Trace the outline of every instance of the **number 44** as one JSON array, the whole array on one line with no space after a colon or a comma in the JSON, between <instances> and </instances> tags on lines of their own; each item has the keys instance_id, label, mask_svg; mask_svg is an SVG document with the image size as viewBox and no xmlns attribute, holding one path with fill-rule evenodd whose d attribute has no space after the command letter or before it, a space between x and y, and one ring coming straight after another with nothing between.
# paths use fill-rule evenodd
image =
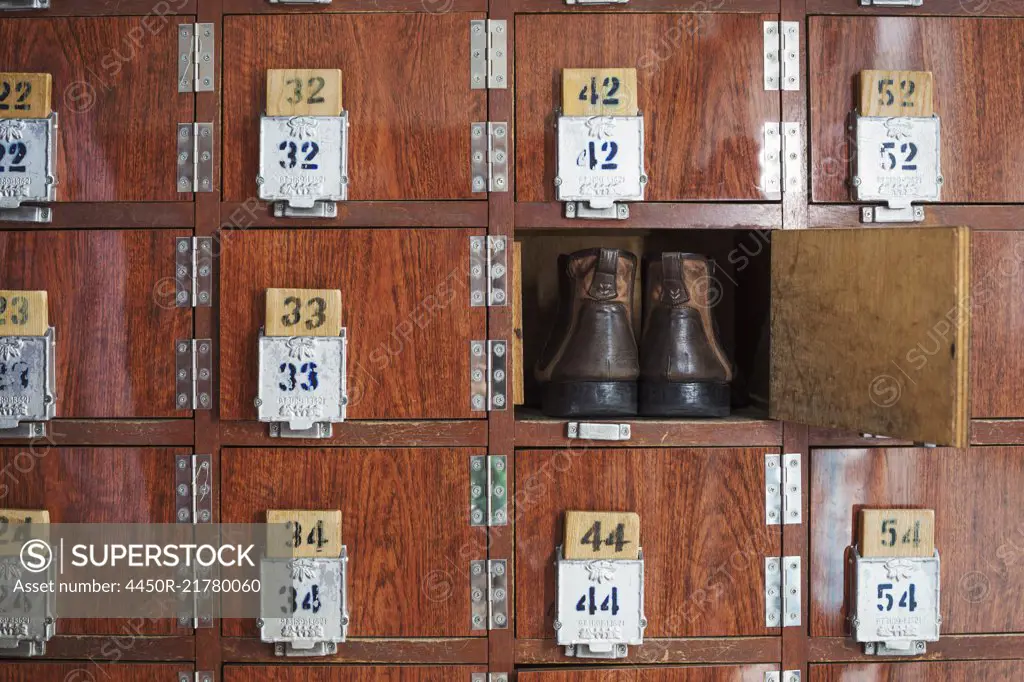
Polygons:
<instances>
[{"instance_id":1,"label":"number 44","mask_svg":"<svg viewBox=\"0 0 1024 682\"><path fill-rule=\"evenodd\" d=\"M595 552L600 550L602 543L607 546L614 546L616 552L621 552L626 544L630 544L630 541L625 539L625 525L621 523L616 526L615 530L602 541L601 523L597 520L582 538L580 544L585 545L590 545Z\"/></svg>"}]
</instances>

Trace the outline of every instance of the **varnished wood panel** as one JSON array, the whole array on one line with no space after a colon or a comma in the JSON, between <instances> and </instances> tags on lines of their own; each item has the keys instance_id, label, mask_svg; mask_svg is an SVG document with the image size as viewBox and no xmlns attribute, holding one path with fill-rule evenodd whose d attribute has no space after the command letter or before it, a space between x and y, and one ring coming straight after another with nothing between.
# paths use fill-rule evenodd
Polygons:
<instances>
[{"instance_id":1,"label":"varnished wood panel","mask_svg":"<svg viewBox=\"0 0 1024 682\"><path fill-rule=\"evenodd\" d=\"M848 113L854 109L858 74L863 69L898 69L932 71L934 78L934 109L942 119L943 202L1024 202L1024 171L1018 161L1024 153L1024 102L1017 94L1024 85L1024 21L1017 19L992 19L937 17L811 17L809 24L811 146L814 202L852 202L848 184L849 174Z\"/></svg>"},{"instance_id":2,"label":"varnished wood panel","mask_svg":"<svg viewBox=\"0 0 1024 682\"><path fill-rule=\"evenodd\" d=\"M486 528L470 528L468 503L470 455L485 454L479 449L226 449L222 451L221 508L223 523L264 523L269 509L340 509L344 520L342 531L349 557L348 576L351 621L349 637L454 637L486 634L470 630L469 560L486 558ZM256 636L255 621L224 620L224 636Z\"/></svg>"},{"instance_id":3,"label":"varnished wood panel","mask_svg":"<svg viewBox=\"0 0 1024 682\"><path fill-rule=\"evenodd\" d=\"M33 231L25 232L0 232L0 287L48 290L50 322L56 331L56 416L77 418L188 417L190 412L174 410L175 366L174 340L192 337L191 309L174 307L174 238L189 233L166 231Z\"/></svg>"},{"instance_id":4,"label":"varnished wood panel","mask_svg":"<svg viewBox=\"0 0 1024 682\"><path fill-rule=\"evenodd\" d=\"M94 661L67 662L63 663L32 661L0 663L0 678L7 682L92 682L97 679L106 682L178 682L178 672L187 672L191 674L192 666L186 663L169 663L155 664L143 663L123 664L105 663L99 658Z\"/></svg>"},{"instance_id":5,"label":"varnished wood panel","mask_svg":"<svg viewBox=\"0 0 1024 682\"><path fill-rule=\"evenodd\" d=\"M772 233L770 417L777 419L940 444L965 446L967 442L967 396L968 354L965 349L969 324L968 280L964 271L969 250L969 231L964 228L897 228L882 230L785 230Z\"/></svg>"},{"instance_id":6,"label":"varnished wood panel","mask_svg":"<svg viewBox=\"0 0 1024 682\"><path fill-rule=\"evenodd\" d=\"M460 666L415 666L339 667L317 666L295 664L287 666L253 666L233 665L224 667L224 682L378 682L383 679L389 682L465 682L473 672L485 672L485 668Z\"/></svg>"},{"instance_id":7,"label":"varnished wood panel","mask_svg":"<svg viewBox=\"0 0 1024 682\"><path fill-rule=\"evenodd\" d=\"M523 671L519 673L519 678L524 682L764 682L764 673L774 670L778 670L778 666L760 665L726 666L708 666L632 668L624 667L593 670L561 670Z\"/></svg>"},{"instance_id":8,"label":"varnished wood panel","mask_svg":"<svg viewBox=\"0 0 1024 682\"><path fill-rule=\"evenodd\" d=\"M941 557L941 610L943 635L1024 631L1024 615L1018 607L1024 590L1021 549L1024 545L1024 505L1018 492L1024 487L1024 447L974 447L969 450L931 449L812 450L810 506L811 541L811 631L813 636L843 636L847 627L845 552L855 539L857 510L863 507L922 507L935 509L935 543Z\"/></svg>"},{"instance_id":9,"label":"varnished wood panel","mask_svg":"<svg viewBox=\"0 0 1024 682\"><path fill-rule=\"evenodd\" d=\"M810 669L810 682L933 682L938 679L947 682L1004 682L1024 678L1024 661L952 661L948 662L912 662L812 665Z\"/></svg>"},{"instance_id":10,"label":"varnished wood panel","mask_svg":"<svg viewBox=\"0 0 1024 682\"><path fill-rule=\"evenodd\" d=\"M176 124L193 120L192 96L177 93L177 24L187 20L156 15L129 17L6 19L0 23L0 64L11 70L43 72L53 74L53 105L59 116L57 160L57 201L175 201L190 198L177 192Z\"/></svg>"},{"instance_id":11,"label":"varnished wood panel","mask_svg":"<svg viewBox=\"0 0 1024 682\"><path fill-rule=\"evenodd\" d=\"M484 338L484 308L470 308L468 262L470 230L283 230L238 232L227 235L221 261L221 417L228 420L257 418L253 403L257 390L257 337L264 314L265 288L288 287L341 289L343 304L342 318L348 334L348 419L433 419L481 417L483 413L470 411L469 340Z\"/></svg>"},{"instance_id":12,"label":"varnished wood panel","mask_svg":"<svg viewBox=\"0 0 1024 682\"><path fill-rule=\"evenodd\" d=\"M545 450L516 452L513 498L516 528L515 545L516 635L520 638L554 639L555 593L554 563L556 547L563 541L564 512L568 510L636 511L640 516L645 564L645 614L649 624L644 636L649 638L770 634L764 625L763 557L779 553L780 531L765 524L764 495L765 449L708 449Z\"/></svg>"},{"instance_id":13,"label":"varnished wood panel","mask_svg":"<svg viewBox=\"0 0 1024 682\"><path fill-rule=\"evenodd\" d=\"M561 102L562 68L637 67L637 100L645 118L645 169L649 179L645 195L646 201L761 199L759 158L765 122L779 120L779 94L763 90L762 24L770 15L686 14L573 14L528 15L516 17L516 128L517 200L527 202L555 201L555 110Z\"/></svg>"},{"instance_id":14,"label":"varnished wood panel","mask_svg":"<svg viewBox=\"0 0 1024 682\"><path fill-rule=\"evenodd\" d=\"M470 90L469 20L484 18L480 13L412 13L408 14L311 14L280 16L228 16L224 23L224 51L232 56L234 66L224 72L224 198L229 201L240 201L257 194L259 118L265 109L266 73L267 68L336 68L342 70L344 97L349 116L349 196L350 200L472 199L470 171L470 123L485 120L486 90Z\"/></svg>"},{"instance_id":15,"label":"varnished wood panel","mask_svg":"<svg viewBox=\"0 0 1024 682\"><path fill-rule=\"evenodd\" d=\"M464 637L460 638L419 639L415 638L363 638L351 639L339 644L337 654L317 660L322 663L345 663L350 665L359 663L392 664L486 664L488 660L488 640L482 637ZM274 650L256 638L224 637L222 641L222 662L255 663L280 663L281 659L274 654ZM335 667L335 671L345 668Z\"/></svg>"},{"instance_id":16,"label":"varnished wood panel","mask_svg":"<svg viewBox=\"0 0 1024 682\"><path fill-rule=\"evenodd\" d=\"M1024 417L1024 349L1020 342L1024 332L1024 231L974 231L972 235L972 283L970 301L972 318L971 333L971 416L981 418Z\"/></svg>"},{"instance_id":17,"label":"varnished wood panel","mask_svg":"<svg viewBox=\"0 0 1024 682\"><path fill-rule=\"evenodd\" d=\"M700 661L706 663L731 663L778 662L782 656L782 639L778 637L761 637L668 638L646 639L643 646L631 647L624 659L620 659L615 663L622 665L677 663L692 661ZM530 639L516 638L515 643L515 661L517 665L574 665L577 659L566 657L564 646L559 647L554 639Z\"/></svg>"},{"instance_id":18,"label":"varnished wood panel","mask_svg":"<svg viewBox=\"0 0 1024 682\"><path fill-rule=\"evenodd\" d=\"M192 453L182 448L53 448L41 442L31 446L0 448L0 503L9 508L48 510L52 524L90 523L95 524L134 523L175 524L174 455ZM58 622L58 633L87 635L106 634L182 634L173 620L109 619L75 619L61 618Z\"/></svg>"}]
</instances>

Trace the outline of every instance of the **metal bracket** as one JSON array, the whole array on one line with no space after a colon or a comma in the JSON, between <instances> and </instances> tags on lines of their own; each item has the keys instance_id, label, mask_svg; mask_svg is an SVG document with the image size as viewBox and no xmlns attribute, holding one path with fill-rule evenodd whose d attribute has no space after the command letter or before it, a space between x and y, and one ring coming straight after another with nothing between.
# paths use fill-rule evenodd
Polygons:
<instances>
[{"instance_id":1,"label":"metal bracket","mask_svg":"<svg viewBox=\"0 0 1024 682\"><path fill-rule=\"evenodd\" d=\"M0 221L9 222L44 223L50 223L52 220L52 209L48 207L43 207L22 205L16 208L0 210Z\"/></svg>"},{"instance_id":2,"label":"metal bracket","mask_svg":"<svg viewBox=\"0 0 1024 682\"><path fill-rule=\"evenodd\" d=\"M46 9L50 9L50 0L0 0L0 10L19 10Z\"/></svg>"},{"instance_id":3,"label":"metal bracket","mask_svg":"<svg viewBox=\"0 0 1024 682\"><path fill-rule=\"evenodd\" d=\"M884 206L861 207L861 222L866 224L873 223L912 223L924 221L925 211L923 206L911 206L892 208Z\"/></svg>"},{"instance_id":4,"label":"metal bracket","mask_svg":"<svg viewBox=\"0 0 1024 682\"><path fill-rule=\"evenodd\" d=\"M194 674L190 672L178 672L178 682L214 682L214 673L211 671L196 671Z\"/></svg>"},{"instance_id":5,"label":"metal bracket","mask_svg":"<svg viewBox=\"0 0 1024 682\"><path fill-rule=\"evenodd\" d=\"M338 217L338 207L336 201L316 201L313 206L308 208L302 207L293 207L284 202L274 202L273 207L274 216L279 218L283 217L294 218L315 218L332 219Z\"/></svg>"},{"instance_id":6,"label":"metal bracket","mask_svg":"<svg viewBox=\"0 0 1024 682\"><path fill-rule=\"evenodd\" d=\"M17 440L41 438L46 437L47 433L46 422L20 422L16 427L0 430L0 440Z\"/></svg>"},{"instance_id":7,"label":"metal bracket","mask_svg":"<svg viewBox=\"0 0 1024 682\"><path fill-rule=\"evenodd\" d=\"M176 238L175 261L176 307L210 307L212 303L212 238L208 237Z\"/></svg>"},{"instance_id":8,"label":"metal bracket","mask_svg":"<svg viewBox=\"0 0 1024 682\"><path fill-rule=\"evenodd\" d=\"M786 627L799 626L801 621L800 556L789 556L785 557L765 557L765 585L766 627L781 627Z\"/></svg>"},{"instance_id":9,"label":"metal bracket","mask_svg":"<svg viewBox=\"0 0 1024 682\"><path fill-rule=\"evenodd\" d=\"M507 342L503 340L472 340L470 344L471 402L471 411L505 410L507 405Z\"/></svg>"},{"instance_id":10,"label":"metal bracket","mask_svg":"<svg viewBox=\"0 0 1024 682\"><path fill-rule=\"evenodd\" d=\"M502 236L470 236L470 307L483 307L487 306L502 307L508 305L507 284L507 239Z\"/></svg>"},{"instance_id":11,"label":"metal bracket","mask_svg":"<svg viewBox=\"0 0 1024 682\"><path fill-rule=\"evenodd\" d=\"M782 168L785 181L782 187L782 192L801 192L803 174L802 169L803 161L801 131L800 123L792 122L783 122L782 127Z\"/></svg>"},{"instance_id":12,"label":"metal bracket","mask_svg":"<svg viewBox=\"0 0 1024 682\"><path fill-rule=\"evenodd\" d=\"M766 122L763 127L762 151L760 160L761 172L761 189L768 199L780 200L782 191L782 154L783 146L781 132L781 125L777 122Z\"/></svg>"},{"instance_id":13,"label":"metal bracket","mask_svg":"<svg viewBox=\"0 0 1024 682\"><path fill-rule=\"evenodd\" d=\"M213 192L213 150L214 140L212 123L185 123L177 125L177 187L179 193L202 192Z\"/></svg>"},{"instance_id":14,"label":"metal bracket","mask_svg":"<svg viewBox=\"0 0 1024 682\"><path fill-rule=\"evenodd\" d=\"M471 682L508 682L508 673L471 673Z\"/></svg>"},{"instance_id":15,"label":"metal bracket","mask_svg":"<svg viewBox=\"0 0 1024 682\"><path fill-rule=\"evenodd\" d=\"M178 26L178 60L179 68L178 93L201 92L209 92L214 90L215 81L214 58L215 43L214 36L214 23L201 23L197 24L182 24Z\"/></svg>"},{"instance_id":16,"label":"metal bracket","mask_svg":"<svg viewBox=\"0 0 1024 682\"><path fill-rule=\"evenodd\" d=\"M800 682L801 674L797 669L792 671L773 671L765 672L764 677L764 682Z\"/></svg>"},{"instance_id":17,"label":"metal bracket","mask_svg":"<svg viewBox=\"0 0 1024 682\"><path fill-rule=\"evenodd\" d=\"M177 341L175 346L176 368L175 386L176 390L176 410L212 410L212 343L210 339L183 339Z\"/></svg>"},{"instance_id":18,"label":"metal bracket","mask_svg":"<svg viewBox=\"0 0 1024 682\"><path fill-rule=\"evenodd\" d=\"M789 453L782 455L781 475L782 479L782 492L781 499L783 519L783 523L787 525L799 525L802 521L802 494L801 453Z\"/></svg>"},{"instance_id":19,"label":"metal bracket","mask_svg":"<svg viewBox=\"0 0 1024 682\"><path fill-rule=\"evenodd\" d=\"M625 441L631 439L631 428L630 424L575 422L568 422L566 437L570 439L611 441Z\"/></svg>"},{"instance_id":20,"label":"metal bracket","mask_svg":"<svg viewBox=\"0 0 1024 682\"><path fill-rule=\"evenodd\" d=\"M565 202L565 217L569 218L619 220L624 220L629 218L630 213L628 204L614 204L609 207L595 208L591 206L586 202Z\"/></svg>"},{"instance_id":21,"label":"metal bracket","mask_svg":"<svg viewBox=\"0 0 1024 682\"><path fill-rule=\"evenodd\" d=\"M783 484L783 475L780 454L766 454L765 459L765 511L766 525L780 525L783 512L782 490Z\"/></svg>"},{"instance_id":22,"label":"metal bracket","mask_svg":"<svg viewBox=\"0 0 1024 682\"><path fill-rule=\"evenodd\" d=\"M507 20L470 20L470 49L471 89L505 89L507 85Z\"/></svg>"},{"instance_id":23,"label":"metal bracket","mask_svg":"<svg viewBox=\"0 0 1024 682\"><path fill-rule=\"evenodd\" d=\"M213 483L211 455L176 455L175 463L176 522L181 523L210 523L212 518Z\"/></svg>"},{"instance_id":24,"label":"metal bracket","mask_svg":"<svg viewBox=\"0 0 1024 682\"><path fill-rule=\"evenodd\" d=\"M473 193L494 192L508 192L508 127L506 122L472 122L471 127L471 173Z\"/></svg>"},{"instance_id":25,"label":"metal bracket","mask_svg":"<svg viewBox=\"0 0 1024 682\"><path fill-rule=\"evenodd\" d=\"M507 488L506 457L502 455L479 455L470 457L470 526L503 526L507 524Z\"/></svg>"},{"instance_id":26,"label":"metal bracket","mask_svg":"<svg viewBox=\"0 0 1024 682\"><path fill-rule=\"evenodd\" d=\"M506 560L476 560L470 562L471 616L471 630L499 629L508 629L508 580Z\"/></svg>"},{"instance_id":27,"label":"metal bracket","mask_svg":"<svg viewBox=\"0 0 1024 682\"><path fill-rule=\"evenodd\" d=\"M566 4L571 5L577 4L582 5L616 4L624 4L628 3L628 0L566 0Z\"/></svg>"},{"instance_id":28,"label":"metal bracket","mask_svg":"<svg viewBox=\"0 0 1024 682\"><path fill-rule=\"evenodd\" d=\"M924 0L860 0L860 5L867 7L873 6L878 7L918 7L922 6Z\"/></svg>"},{"instance_id":29,"label":"metal bracket","mask_svg":"<svg viewBox=\"0 0 1024 682\"><path fill-rule=\"evenodd\" d=\"M764 56L764 90L769 91L787 90L792 91L799 90L800 81L799 60L799 22L764 21L763 26Z\"/></svg>"}]
</instances>

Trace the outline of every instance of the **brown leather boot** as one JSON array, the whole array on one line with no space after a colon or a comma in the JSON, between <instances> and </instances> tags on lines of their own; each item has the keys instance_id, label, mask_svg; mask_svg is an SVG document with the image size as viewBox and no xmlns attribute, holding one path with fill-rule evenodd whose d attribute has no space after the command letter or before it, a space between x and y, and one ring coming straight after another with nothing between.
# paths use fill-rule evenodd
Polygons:
<instances>
[{"instance_id":1,"label":"brown leather boot","mask_svg":"<svg viewBox=\"0 0 1024 682\"><path fill-rule=\"evenodd\" d=\"M660 260L650 263L647 271L644 320L641 347L641 368L639 386L639 413L644 416L675 417L728 416L730 408L729 382L732 378L732 369L717 337L709 299L711 287L711 269L706 258L698 254L671 252L662 254Z\"/></svg>"},{"instance_id":2,"label":"brown leather boot","mask_svg":"<svg viewBox=\"0 0 1024 682\"><path fill-rule=\"evenodd\" d=\"M632 300L637 259L633 254L615 249L589 249L559 257L559 304L555 322L544 350L535 368L535 375L544 386L543 410L546 415L560 417L602 417L635 415L637 408L637 379L639 371L637 347L632 325Z\"/></svg>"}]
</instances>

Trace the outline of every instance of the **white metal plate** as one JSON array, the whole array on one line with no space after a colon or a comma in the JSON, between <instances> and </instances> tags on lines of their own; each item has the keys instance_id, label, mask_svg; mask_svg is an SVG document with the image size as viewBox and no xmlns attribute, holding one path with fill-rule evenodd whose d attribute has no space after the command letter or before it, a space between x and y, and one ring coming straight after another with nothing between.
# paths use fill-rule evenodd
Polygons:
<instances>
[{"instance_id":1,"label":"white metal plate","mask_svg":"<svg viewBox=\"0 0 1024 682\"><path fill-rule=\"evenodd\" d=\"M261 637L262 642L288 644L290 655L301 655L306 652L311 655L323 653L322 644L336 644L345 641L348 622L346 579L347 554L343 551L341 558L319 558L263 559L261 563L262 604Z\"/></svg>"},{"instance_id":2,"label":"white metal plate","mask_svg":"<svg viewBox=\"0 0 1024 682\"><path fill-rule=\"evenodd\" d=\"M347 169L347 147L348 125L347 112L342 112L341 116L321 117L314 116L276 117L262 117L260 135L259 198L266 201L282 201L294 208L312 208L317 201L339 201L347 199L348 174Z\"/></svg>"},{"instance_id":3,"label":"white metal plate","mask_svg":"<svg viewBox=\"0 0 1024 682\"><path fill-rule=\"evenodd\" d=\"M939 587L940 565L939 556L937 551L932 558L895 557L864 558L855 553L854 558L855 582L855 611L852 624L855 641L861 642L883 642L891 649L905 648L915 641L935 641L939 640L940 616L940 591Z\"/></svg>"},{"instance_id":4,"label":"white metal plate","mask_svg":"<svg viewBox=\"0 0 1024 682\"><path fill-rule=\"evenodd\" d=\"M636 560L563 560L560 547L556 567L557 572L558 606L556 620L557 643L561 646L585 647L592 656L614 658L625 655L625 646L642 644L646 622L643 609L644 589L643 556Z\"/></svg>"},{"instance_id":5,"label":"white metal plate","mask_svg":"<svg viewBox=\"0 0 1024 682\"><path fill-rule=\"evenodd\" d=\"M345 420L346 388L346 330L337 337L279 337L261 336L259 340L259 396L257 400L258 415L261 422L285 422L292 430L311 429L317 422L339 422Z\"/></svg>"},{"instance_id":6,"label":"white metal plate","mask_svg":"<svg viewBox=\"0 0 1024 682\"><path fill-rule=\"evenodd\" d=\"M559 201L587 201L592 208L608 208L618 201L642 201L647 179L643 171L644 129L642 116L560 116L558 122L556 196Z\"/></svg>"},{"instance_id":7,"label":"white metal plate","mask_svg":"<svg viewBox=\"0 0 1024 682\"><path fill-rule=\"evenodd\" d=\"M52 113L47 119L0 119L0 209L11 209L19 207L22 202L52 202L55 197L56 176L55 165L55 137L57 126L57 113Z\"/></svg>"},{"instance_id":8,"label":"white metal plate","mask_svg":"<svg viewBox=\"0 0 1024 682\"><path fill-rule=\"evenodd\" d=\"M887 203L890 208L908 207L914 201L939 201L941 193L941 120L936 116L926 118L910 117L865 117L857 116L855 129L856 149L853 186L857 202L878 201Z\"/></svg>"},{"instance_id":9,"label":"white metal plate","mask_svg":"<svg viewBox=\"0 0 1024 682\"><path fill-rule=\"evenodd\" d=\"M20 422L49 420L55 415L55 393L54 328L50 327L45 336L22 336L0 337L0 429L14 429Z\"/></svg>"}]
</instances>

